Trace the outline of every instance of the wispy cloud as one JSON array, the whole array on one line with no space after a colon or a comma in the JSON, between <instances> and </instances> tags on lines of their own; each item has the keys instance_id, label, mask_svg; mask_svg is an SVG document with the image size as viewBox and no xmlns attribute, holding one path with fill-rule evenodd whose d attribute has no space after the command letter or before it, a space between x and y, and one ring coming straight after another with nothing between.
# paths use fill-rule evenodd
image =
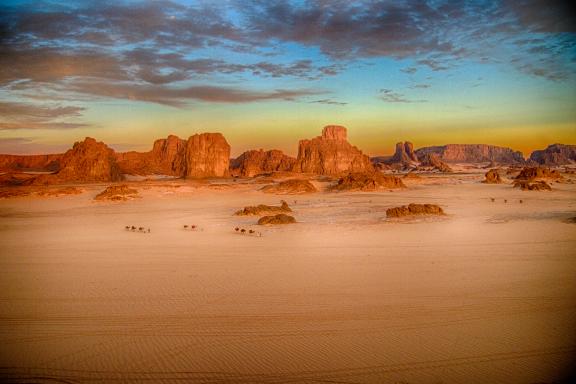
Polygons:
<instances>
[{"instance_id":1,"label":"wispy cloud","mask_svg":"<svg viewBox=\"0 0 576 384\"><path fill-rule=\"evenodd\" d=\"M427 102L427 100L417 100L407 99L404 95L394 91L390 89L380 89L379 92L378 98L388 103L420 103Z\"/></svg>"},{"instance_id":2,"label":"wispy cloud","mask_svg":"<svg viewBox=\"0 0 576 384\"><path fill-rule=\"evenodd\" d=\"M70 122L62 121L62 119L80 116L84 108L73 106L52 106L36 104L29 104L13 102L0 102L0 130L38 129L70 129L88 126L88 124L77 122Z\"/></svg>"}]
</instances>

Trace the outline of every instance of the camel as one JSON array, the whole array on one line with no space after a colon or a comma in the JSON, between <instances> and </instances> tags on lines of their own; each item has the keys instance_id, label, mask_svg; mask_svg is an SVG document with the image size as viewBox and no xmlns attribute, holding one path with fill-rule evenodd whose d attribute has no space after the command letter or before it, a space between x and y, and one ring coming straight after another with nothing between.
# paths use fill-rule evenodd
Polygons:
<instances>
[{"instance_id":1,"label":"camel","mask_svg":"<svg viewBox=\"0 0 576 384\"><path fill-rule=\"evenodd\" d=\"M506 200L505 198L504 203L507 203L507 199Z\"/></svg>"},{"instance_id":2,"label":"camel","mask_svg":"<svg viewBox=\"0 0 576 384\"><path fill-rule=\"evenodd\" d=\"M147 230L147 233L150 233L151 231L149 227Z\"/></svg>"},{"instance_id":3,"label":"camel","mask_svg":"<svg viewBox=\"0 0 576 384\"><path fill-rule=\"evenodd\" d=\"M253 234L256 232L254 230L250 229L249 232L249 234Z\"/></svg>"},{"instance_id":4,"label":"camel","mask_svg":"<svg viewBox=\"0 0 576 384\"><path fill-rule=\"evenodd\" d=\"M194 230L198 227L195 225L191 225L191 229Z\"/></svg>"},{"instance_id":5,"label":"camel","mask_svg":"<svg viewBox=\"0 0 576 384\"><path fill-rule=\"evenodd\" d=\"M522 198L521 200L520 198L519 203L522 204L523 202Z\"/></svg>"},{"instance_id":6,"label":"camel","mask_svg":"<svg viewBox=\"0 0 576 384\"><path fill-rule=\"evenodd\" d=\"M183 227L185 230L188 229L188 225L184 225Z\"/></svg>"},{"instance_id":7,"label":"camel","mask_svg":"<svg viewBox=\"0 0 576 384\"><path fill-rule=\"evenodd\" d=\"M245 234L246 230L245 229L241 229L241 233L244 234Z\"/></svg>"},{"instance_id":8,"label":"camel","mask_svg":"<svg viewBox=\"0 0 576 384\"><path fill-rule=\"evenodd\" d=\"M126 231L127 230L130 230L130 226L125 226Z\"/></svg>"},{"instance_id":9,"label":"camel","mask_svg":"<svg viewBox=\"0 0 576 384\"><path fill-rule=\"evenodd\" d=\"M241 228L235 227L235 231L238 232L240 229Z\"/></svg>"},{"instance_id":10,"label":"camel","mask_svg":"<svg viewBox=\"0 0 576 384\"><path fill-rule=\"evenodd\" d=\"M136 230L136 227L135 226L131 226L131 230L134 231Z\"/></svg>"},{"instance_id":11,"label":"camel","mask_svg":"<svg viewBox=\"0 0 576 384\"><path fill-rule=\"evenodd\" d=\"M495 198L490 198L491 200L491 202L495 202Z\"/></svg>"},{"instance_id":12,"label":"camel","mask_svg":"<svg viewBox=\"0 0 576 384\"><path fill-rule=\"evenodd\" d=\"M141 232L144 232L144 227L140 227L137 229Z\"/></svg>"}]
</instances>

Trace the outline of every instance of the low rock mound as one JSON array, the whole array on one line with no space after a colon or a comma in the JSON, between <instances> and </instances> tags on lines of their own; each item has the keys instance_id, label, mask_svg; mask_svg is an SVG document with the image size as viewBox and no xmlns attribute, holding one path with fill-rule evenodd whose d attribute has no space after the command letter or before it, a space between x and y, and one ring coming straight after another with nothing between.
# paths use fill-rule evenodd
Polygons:
<instances>
[{"instance_id":1,"label":"low rock mound","mask_svg":"<svg viewBox=\"0 0 576 384\"><path fill-rule=\"evenodd\" d=\"M283 194L300 194L313 193L318 191L311 182L307 181L309 180L294 179L283 181L277 184L265 186L260 190L266 193Z\"/></svg>"},{"instance_id":2,"label":"low rock mound","mask_svg":"<svg viewBox=\"0 0 576 384\"><path fill-rule=\"evenodd\" d=\"M265 205L261 204L257 206L248 206L241 210L237 211L234 215L241 216L259 216L269 214L275 214L287 212L292 212L291 208L288 205L285 201L282 201L281 206L275 206Z\"/></svg>"},{"instance_id":3,"label":"low rock mound","mask_svg":"<svg viewBox=\"0 0 576 384\"><path fill-rule=\"evenodd\" d=\"M75 195L83 193L84 191L83 189L75 187L65 187L61 188L54 188L36 191L36 195L43 197L56 197L68 195Z\"/></svg>"},{"instance_id":4,"label":"low rock mound","mask_svg":"<svg viewBox=\"0 0 576 384\"><path fill-rule=\"evenodd\" d=\"M485 178L486 179L481 182L488 184L499 184L503 183L502 179L501 179L500 175L496 169L491 169L485 174Z\"/></svg>"},{"instance_id":5,"label":"low rock mound","mask_svg":"<svg viewBox=\"0 0 576 384\"><path fill-rule=\"evenodd\" d=\"M534 181L520 180L516 180L513 185L514 188L519 188L524 191L548 191L552 190L552 188L549 184L542 180Z\"/></svg>"},{"instance_id":6,"label":"low rock mound","mask_svg":"<svg viewBox=\"0 0 576 384\"><path fill-rule=\"evenodd\" d=\"M330 190L337 191L374 191L380 189L391 189L404 188L406 187L400 178L390 175L385 175L378 172L372 173L351 173L339 179L337 184L331 187Z\"/></svg>"},{"instance_id":7,"label":"low rock mound","mask_svg":"<svg viewBox=\"0 0 576 384\"><path fill-rule=\"evenodd\" d=\"M440 158L437 154L433 153L428 153L423 156L420 164L420 168L425 169L430 168L437 171L445 173L449 173L453 171L451 167L443 161Z\"/></svg>"},{"instance_id":8,"label":"low rock mound","mask_svg":"<svg viewBox=\"0 0 576 384\"><path fill-rule=\"evenodd\" d=\"M296 223L296 221L294 217L289 215L283 214L277 214L275 215L269 216L265 216L261 217L258 221L258 225L268 225L289 224Z\"/></svg>"},{"instance_id":9,"label":"low rock mound","mask_svg":"<svg viewBox=\"0 0 576 384\"><path fill-rule=\"evenodd\" d=\"M124 184L122 185L117 185L108 187L102 192L97 195L93 200L104 201L124 201L132 199L138 197L138 190L128 187L129 186Z\"/></svg>"},{"instance_id":10,"label":"low rock mound","mask_svg":"<svg viewBox=\"0 0 576 384\"><path fill-rule=\"evenodd\" d=\"M433 204L416 204L412 203L407 206L402 206L398 207L390 208L386 210L386 216L390 218L394 218L411 216L422 215L445 215L444 211L440 206Z\"/></svg>"},{"instance_id":11,"label":"low rock mound","mask_svg":"<svg viewBox=\"0 0 576 384\"><path fill-rule=\"evenodd\" d=\"M563 179L563 177L559 171L544 167L524 167L515 179L518 180L534 181L535 180L555 180L559 181Z\"/></svg>"}]
</instances>

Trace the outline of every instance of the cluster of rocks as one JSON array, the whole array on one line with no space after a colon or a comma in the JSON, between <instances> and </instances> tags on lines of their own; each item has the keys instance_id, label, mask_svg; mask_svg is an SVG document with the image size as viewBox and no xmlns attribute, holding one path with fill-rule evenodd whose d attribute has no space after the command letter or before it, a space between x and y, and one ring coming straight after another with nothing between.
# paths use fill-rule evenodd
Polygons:
<instances>
[{"instance_id":1,"label":"cluster of rocks","mask_svg":"<svg viewBox=\"0 0 576 384\"><path fill-rule=\"evenodd\" d=\"M485 175L485 180L481 182L488 184L499 184L503 183L503 181L497 169L490 169Z\"/></svg>"},{"instance_id":2,"label":"cluster of rocks","mask_svg":"<svg viewBox=\"0 0 576 384\"><path fill-rule=\"evenodd\" d=\"M337 183L329 188L331 191L375 191L381 189L397 189L406 187L400 178L390 175L386 175L379 172L371 172L369 173L350 173L347 175L340 178Z\"/></svg>"},{"instance_id":3,"label":"cluster of rocks","mask_svg":"<svg viewBox=\"0 0 576 384\"><path fill-rule=\"evenodd\" d=\"M513 186L522 190L529 191L542 191L553 190L549 182L560 182L564 180L563 176L561 175L559 171L544 167L526 167L520 171L520 173L514 178Z\"/></svg>"},{"instance_id":4,"label":"cluster of rocks","mask_svg":"<svg viewBox=\"0 0 576 384\"><path fill-rule=\"evenodd\" d=\"M259 219L257 223L259 225L276 225L289 224L296 223L296 221L294 217L286 214L275 214L277 215L264 216Z\"/></svg>"},{"instance_id":5,"label":"cluster of rocks","mask_svg":"<svg viewBox=\"0 0 576 384\"><path fill-rule=\"evenodd\" d=\"M433 204L418 204L410 203L412 204L386 209L386 216L390 218L396 218L413 216L422 215L445 215L444 211L440 206Z\"/></svg>"}]
</instances>

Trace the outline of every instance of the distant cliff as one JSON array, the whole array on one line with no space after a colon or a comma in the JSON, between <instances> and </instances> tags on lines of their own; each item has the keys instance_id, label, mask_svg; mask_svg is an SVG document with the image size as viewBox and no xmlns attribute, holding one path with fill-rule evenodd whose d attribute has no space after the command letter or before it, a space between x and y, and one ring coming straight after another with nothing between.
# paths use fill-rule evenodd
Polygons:
<instances>
[{"instance_id":1,"label":"distant cliff","mask_svg":"<svg viewBox=\"0 0 576 384\"><path fill-rule=\"evenodd\" d=\"M483 144L449 144L442 146L423 147L415 151L416 154L421 161L429 154L435 153L440 160L449 163L470 163L491 162L503 164L523 164L525 160L522 153L505 147Z\"/></svg>"},{"instance_id":2,"label":"distant cliff","mask_svg":"<svg viewBox=\"0 0 576 384\"><path fill-rule=\"evenodd\" d=\"M546 149L533 151L530 157L530 160L541 165L556 166L576 163L576 145L552 144L547 147Z\"/></svg>"}]
</instances>

